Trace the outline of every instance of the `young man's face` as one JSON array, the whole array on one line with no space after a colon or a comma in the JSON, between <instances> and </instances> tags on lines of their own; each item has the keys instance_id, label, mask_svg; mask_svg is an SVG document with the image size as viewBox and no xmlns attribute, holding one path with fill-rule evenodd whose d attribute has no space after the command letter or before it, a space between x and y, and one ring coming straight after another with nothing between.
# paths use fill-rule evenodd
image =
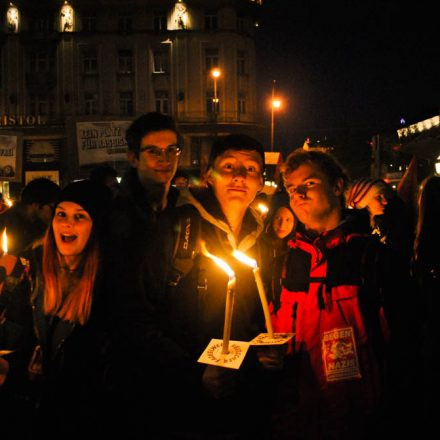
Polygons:
<instances>
[{"instance_id":1,"label":"young man's face","mask_svg":"<svg viewBox=\"0 0 440 440\"><path fill-rule=\"evenodd\" d=\"M300 221L309 229L321 231L328 229L329 220L334 218L336 214L340 209L340 202L339 198L342 190L342 181L334 186L330 184L327 177L318 166L312 163L304 163L285 177L285 186L290 198L290 204L293 211Z\"/></svg>"},{"instance_id":2,"label":"young man's face","mask_svg":"<svg viewBox=\"0 0 440 440\"><path fill-rule=\"evenodd\" d=\"M178 159L180 152L175 151L178 150L177 137L176 133L170 130L162 130L149 133L142 138L140 145L140 150L137 158L133 151L129 151L128 156L131 166L137 169L139 180L144 184L153 183L166 185L170 183L176 171L178 164Z\"/></svg>"},{"instance_id":3,"label":"young man's face","mask_svg":"<svg viewBox=\"0 0 440 440\"><path fill-rule=\"evenodd\" d=\"M231 209L243 207L248 207L263 186L262 169L262 162L261 157L257 151L251 150L228 150L216 159L213 166L208 173L208 182L212 187L215 195L223 209Z\"/></svg>"}]
</instances>

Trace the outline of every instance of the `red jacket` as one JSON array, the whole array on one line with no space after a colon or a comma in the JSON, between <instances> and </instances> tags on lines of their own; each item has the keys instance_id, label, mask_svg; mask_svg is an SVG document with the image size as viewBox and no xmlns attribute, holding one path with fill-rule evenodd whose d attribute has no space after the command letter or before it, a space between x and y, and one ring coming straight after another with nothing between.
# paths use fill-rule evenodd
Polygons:
<instances>
[{"instance_id":1,"label":"red jacket","mask_svg":"<svg viewBox=\"0 0 440 440\"><path fill-rule=\"evenodd\" d=\"M289 242L290 251L284 264L280 308L273 313L274 332L295 332L295 351L300 354L299 358L306 360L308 372L313 376L321 392L330 389L357 388L369 402L368 406L374 404L380 393L380 368L387 325L383 314L381 279L379 268L380 262L380 245L369 235L348 232L347 228L343 225L312 240L302 233L297 233L296 239Z\"/></svg>"}]
</instances>

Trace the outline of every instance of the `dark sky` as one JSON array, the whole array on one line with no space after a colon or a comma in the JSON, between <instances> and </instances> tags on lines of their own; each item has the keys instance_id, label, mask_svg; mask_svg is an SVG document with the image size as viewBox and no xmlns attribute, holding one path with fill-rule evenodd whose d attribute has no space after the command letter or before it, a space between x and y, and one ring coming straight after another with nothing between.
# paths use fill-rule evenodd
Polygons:
<instances>
[{"instance_id":1,"label":"dark sky","mask_svg":"<svg viewBox=\"0 0 440 440\"><path fill-rule=\"evenodd\" d=\"M265 0L257 35L257 75L261 106L266 106L271 94L272 80L276 79L276 89L287 105L275 116L275 144L285 151L302 146L306 137L331 145L349 157L355 155L368 158L368 142L374 134L396 131L403 116L409 124L440 113L440 43L437 19L432 7L421 2L412 3L410 8L400 1L345 1L325 2L286 0ZM270 135L270 109L267 107L267 117L263 122L267 124L267 142Z\"/></svg>"}]
</instances>

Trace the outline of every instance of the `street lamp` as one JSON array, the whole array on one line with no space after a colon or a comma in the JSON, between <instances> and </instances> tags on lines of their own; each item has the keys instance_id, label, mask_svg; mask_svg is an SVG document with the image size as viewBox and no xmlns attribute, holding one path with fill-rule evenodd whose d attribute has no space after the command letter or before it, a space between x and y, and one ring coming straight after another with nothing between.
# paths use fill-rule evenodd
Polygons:
<instances>
[{"instance_id":1,"label":"street lamp","mask_svg":"<svg viewBox=\"0 0 440 440\"><path fill-rule=\"evenodd\" d=\"M275 97L275 80L273 80L272 90L271 109L271 141L270 143L271 147L271 151L273 151L274 143L274 116L275 110L279 110L281 107L281 101L280 99Z\"/></svg>"},{"instance_id":2,"label":"street lamp","mask_svg":"<svg viewBox=\"0 0 440 440\"><path fill-rule=\"evenodd\" d=\"M213 103L213 109L215 114L217 113L218 109L219 97L218 99L217 92L217 80L221 75L221 70L218 68L213 68L211 71L211 76L213 77L214 83L214 96L212 101Z\"/></svg>"}]
</instances>

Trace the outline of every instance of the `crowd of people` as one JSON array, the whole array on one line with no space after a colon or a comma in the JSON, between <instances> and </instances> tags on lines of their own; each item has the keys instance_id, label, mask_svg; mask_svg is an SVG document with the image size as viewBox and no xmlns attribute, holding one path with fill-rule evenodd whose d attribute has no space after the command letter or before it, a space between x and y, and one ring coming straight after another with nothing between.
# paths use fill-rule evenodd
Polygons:
<instances>
[{"instance_id":1,"label":"crowd of people","mask_svg":"<svg viewBox=\"0 0 440 440\"><path fill-rule=\"evenodd\" d=\"M244 133L217 137L212 147L202 185L194 186L178 167L183 141L172 117L154 112L137 117L126 131L128 168L119 184L114 170L104 165L95 168L88 179L72 182L62 188L46 179L36 179L25 186L17 203L0 214L0 231L6 229L10 247L0 255L0 438L31 438L38 434L49 438L116 437L131 439L284 439L337 440L384 438L432 424L436 382L434 363L438 349L435 319L440 272L437 219L440 208L440 177L428 175L420 187L417 206L409 206L382 180L350 179L341 164L327 151L310 148L293 150L282 167L283 187L270 198L268 215L261 215L252 203L264 187L265 154L262 144ZM234 298L228 338L248 343L261 333L293 336L283 344L249 345L241 366L232 369L215 357L209 365L198 359L213 338L224 342L228 291L231 278L214 263L212 255L226 262L234 272ZM235 249L255 260L261 271L270 313L270 329L261 303L254 269L233 257Z\"/></svg>"}]
</instances>

